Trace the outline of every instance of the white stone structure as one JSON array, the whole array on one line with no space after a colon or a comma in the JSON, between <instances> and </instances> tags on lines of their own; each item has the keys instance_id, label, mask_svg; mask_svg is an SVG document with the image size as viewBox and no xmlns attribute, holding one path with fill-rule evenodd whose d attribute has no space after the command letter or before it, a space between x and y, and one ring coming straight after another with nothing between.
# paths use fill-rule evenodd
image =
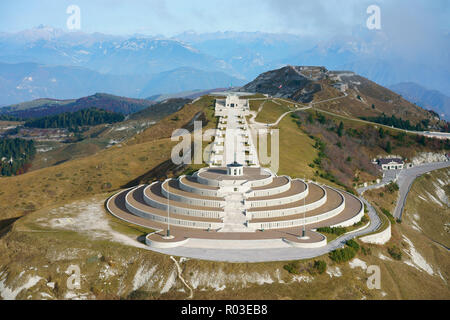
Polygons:
<instances>
[{"instance_id":1,"label":"white stone structure","mask_svg":"<svg viewBox=\"0 0 450 320\"><path fill-rule=\"evenodd\" d=\"M331 187L275 174L268 169L260 167L255 147L245 117L248 113L249 102L231 93L226 99L217 99L215 109L219 122L208 168L202 168L191 176L181 176L177 179L171 179L140 186L120 192L108 200L107 207L113 214L129 222L157 230L170 229L175 237L158 238L158 234L149 235L145 241L151 246L165 248L186 244L186 239L220 239L223 245L228 239L231 243L237 239L248 239L266 241L272 239L281 243L304 248L314 248L326 245L326 238L312 230L325 226L349 226L360 221L364 213L364 205L357 197ZM302 227L307 229L307 237L300 237Z\"/></svg>"},{"instance_id":2,"label":"white stone structure","mask_svg":"<svg viewBox=\"0 0 450 320\"><path fill-rule=\"evenodd\" d=\"M389 221L389 226L385 229L383 231L379 232L359 238L362 242L367 243L381 245L386 244L391 238L391 225Z\"/></svg>"},{"instance_id":3,"label":"white stone structure","mask_svg":"<svg viewBox=\"0 0 450 320\"><path fill-rule=\"evenodd\" d=\"M386 158L388 159L380 158L382 159L377 159L377 162L381 169L385 171L388 170L401 170L404 168L405 164L403 160L399 158Z\"/></svg>"}]
</instances>

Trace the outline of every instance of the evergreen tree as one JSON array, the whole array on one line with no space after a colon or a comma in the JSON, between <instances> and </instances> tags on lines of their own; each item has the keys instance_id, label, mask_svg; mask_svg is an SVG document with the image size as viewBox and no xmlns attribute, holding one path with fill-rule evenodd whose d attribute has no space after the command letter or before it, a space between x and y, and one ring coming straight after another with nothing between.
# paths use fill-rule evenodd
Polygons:
<instances>
[{"instance_id":1,"label":"evergreen tree","mask_svg":"<svg viewBox=\"0 0 450 320\"><path fill-rule=\"evenodd\" d=\"M344 128L344 125L342 121L341 121L337 130L337 133L339 137L342 137Z\"/></svg>"},{"instance_id":2,"label":"evergreen tree","mask_svg":"<svg viewBox=\"0 0 450 320\"><path fill-rule=\"evenodd\" d=\"M391 153L392 152L392 148L391 143L389 140L386 145L386 148L385 149L387 153Z\"/></svg>"}]
</instances>

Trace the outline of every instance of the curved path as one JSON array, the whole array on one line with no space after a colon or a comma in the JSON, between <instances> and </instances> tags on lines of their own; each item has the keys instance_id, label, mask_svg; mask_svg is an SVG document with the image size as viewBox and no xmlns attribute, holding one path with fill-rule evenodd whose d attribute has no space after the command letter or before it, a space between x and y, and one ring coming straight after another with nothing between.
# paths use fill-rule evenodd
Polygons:
<instances>
[{"instance_id":1,"label":"curved path","mask_svg":"<svg viewBox=\"0 0 450 320\"><path fill-rule=\"evenodd\" d=\"M373 208L363 199L369 209L370 225L364 229L346 234L330 242L325 247L307 249L291 247L285 248L249 249L241 249L237 250L229 249L217 249L180 247L168 249L164 249L148 248L150 250L170 255L181 256L204 260L219 261L238 263L250 263L274 261L285 261L312 258L326 254L336 249L342 248L347 240L375 231L380 225L381 221Z\"/></svg>"},{"instance_id":2,"label":"curved path","mask_svg":"<svg viewBox=\"0 0 450 320\"><path fill-rule=\"evenodd\" d=\"M270 127L277 126L282 119L287 115L294 112L305 110L312 108L313 107L309 106L301 108L297 108L286 112L279 117L276 122L270 124L257 122L255 120L257 116L262 109L264 102L260 108L259 108L257 112L251 112L252 116L249 120L249 124L253 127L257 127L264 128Z\"/></svg>"},{"instance_id":3,"label":"curved path","mask_svg":"<svg viewBox=\"0 0 450 320\"><path fill-rule=\"evenodd\" d=\"M348 97L348 93L345 92L343 96L322 100L323 101L311 102L307 107L297 108L282 115L275 123L271 124L267 124L256 122L254 121L258 113L261 111L262 107L260 107L256 114L252 112L253 116L250 120L252 124L266 127L275 126L288 114L294 112L314 108L321 112L334 116L340 117L345 119L384 127L389 129L393 129L407 133L421 135L432 138L445 139L450 139L450 133L438 132L420 131L416 131L408 130L397 128L369 121L334 113L313 106L323 103L331 101L338 100ZM286 100L282 98L256 98L248 100L272 100L277 99L285 102L294 104L296 102L292 101Z\"/></svg>"},{"instance_id":4,"label":"curved path","mask_svg":"<svg viewBox=\"0 0 450 320\"><path fill-rule=\"evenodd\" d=\"M415 179L428 172L449 167L450 167L450 161L445 162L432 163L416 166L409 169L405 169L401 171L398 177L397 182L400 188L396 207L393 214L395 218L400 219L402 218L403 211L406 201L408 194Z\"/></svg>"}]
</instances>

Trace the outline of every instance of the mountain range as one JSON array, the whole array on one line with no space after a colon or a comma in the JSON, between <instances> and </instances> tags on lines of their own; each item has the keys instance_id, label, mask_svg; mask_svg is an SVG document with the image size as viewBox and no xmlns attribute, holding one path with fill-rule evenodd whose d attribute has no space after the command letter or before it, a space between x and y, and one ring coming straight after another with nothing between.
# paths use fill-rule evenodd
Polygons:
<instances>
[{"instance_id":1,"label":"mountain range","mask_svg":"<svg viewBox=\"0 0 450 320\"><path fill-rule=\"evenodd\" d=\"M324 39L288 34L273 34L257 32L220 32L199 34L194 32L185 32L172 37L141 35L120 36L97 33L70 32L46 26L39 27L15 33L0 33L0 106L41 98L67 99L102 92L138 98L145 98L154 95L241 85L253 79L263 72L289 65L312 65L323 66L330 70L350 70L381 85L386 86L404 82L413 82L439 91L450 96L449 35L442 35L444 47L431 53L425 50L417 53L382 31L356 30L350 35ZM427 103L434 109L433 100Z\"/></svg>"},{"instance_id":2,"label":"mountain range","mask_svg":"<svg viewBox=\"0 0 450 320\"><path fill-rule=\"evenodd\" d=\"M239 85L245 83L239 79L219 71L214 72L204 71L188 67L182 67L165 72L147 75L119 75L100 73L83 67L67 66L51 66L34 63L25 63L9 64L0 62L0 106L4 106L41 98L70 99L83 96L91 95L97 92L107 92L117 95L141 98L146 98L152 95L208 88L228 87L232 84Z\"/></svg>"},{"instance_id":3,"label":"mountain range","mask_svg":"<svg viewBox=\"0 0 450 320\"><path fill-rule=\"evenodd\" d=\"M441 118L446 119L448 122L450 119L450 97L436 90L431 90L412 82L408 82L404 83L401 83L390 86L390 89L395 92L402 95L406 99L424 108L433 110L439 114Z\"/></svg>"}]
</instances>

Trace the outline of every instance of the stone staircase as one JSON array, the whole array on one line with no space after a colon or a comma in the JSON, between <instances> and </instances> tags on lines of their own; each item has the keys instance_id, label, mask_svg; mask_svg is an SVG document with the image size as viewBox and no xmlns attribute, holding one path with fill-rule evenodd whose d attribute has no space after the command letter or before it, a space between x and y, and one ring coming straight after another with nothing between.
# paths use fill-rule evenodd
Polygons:
<instances>
[{"instance_id":1,"label":"stone staircase","mask_svg":"<svg viewBox=\"0 0 450 320\"><path fill-rule=\"evenodd\" d=\"M239 192L232 193L228 193L224 195L225 200L226 204L224 207L223 228L218 231L220 232L252 232L256 231L252 228L247 227L247 218L245 214L244 199L243 193Z\"/></svg>"}]
</instances>

